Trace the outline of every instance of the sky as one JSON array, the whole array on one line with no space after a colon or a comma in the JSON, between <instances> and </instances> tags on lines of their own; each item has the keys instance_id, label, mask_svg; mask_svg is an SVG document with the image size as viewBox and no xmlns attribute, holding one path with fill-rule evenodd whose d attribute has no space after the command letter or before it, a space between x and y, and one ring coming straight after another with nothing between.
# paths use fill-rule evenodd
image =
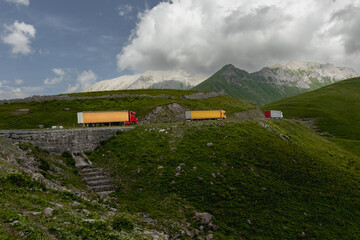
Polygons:
<instances>
[{"instance_id":1,"label":"sky","mask_svg":"<svg viewBox=\"0 0 360 240\"><path fill-rule=\"evenodd\" d=\"M332 63L338 66L349 66L360 74L360 0L221 0L175 0L171 1L143 0L0 0L0 99L21 98L34 95L47 95L82 91L96 82L129 74L141 73L148 70L175 70L182 69L194 74L209 76L217 71L223 66L230 63L249 72L257 71L264 67L280 63L285 64L292 60L298 60L323 63Z\"/></svg>"}]
</instances>

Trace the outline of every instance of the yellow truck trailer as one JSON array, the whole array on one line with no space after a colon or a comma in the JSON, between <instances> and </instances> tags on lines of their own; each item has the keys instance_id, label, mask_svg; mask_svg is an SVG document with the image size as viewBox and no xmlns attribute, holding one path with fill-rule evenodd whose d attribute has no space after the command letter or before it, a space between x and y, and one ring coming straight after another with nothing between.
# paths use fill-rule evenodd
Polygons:
<instances>
[{"instance_id":1,"label":"yellow truck trailer","mask_svg":"<svg viewBox=\"0 0 360 240\"><path fill-rule=\"evenodd\" d=\"M215 120L226 119L226 112L223 110L193 110L191 111L187 111L185 112L186 118L186 120L190 121L193 120Z\"/></svg>"},{"instance_id":2,"label":"yellow truck trailer","mask_svg":"<svg viewBox=\"0 0 360 240\"><path fill-rule=\"evenodd\" d=\"M78 120L78 124L85 126L107 125L125 125L136 124L137 120L136 113L131 111L96 111L92 112L78 112L77 114Z\"/></svg>"}]
</instances>

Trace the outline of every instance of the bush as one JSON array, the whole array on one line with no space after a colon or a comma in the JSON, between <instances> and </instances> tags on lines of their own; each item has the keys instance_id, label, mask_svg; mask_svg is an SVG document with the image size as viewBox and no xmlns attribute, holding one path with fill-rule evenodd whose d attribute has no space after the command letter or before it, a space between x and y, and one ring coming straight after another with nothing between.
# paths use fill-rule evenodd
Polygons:
<instances>
[{"instance_id":1,"label":"bush","mask_svg":"<svg viewBox=\"0 0 360 240\"><path fill-rule=\"evenodd\" d=\"M75 167L75 160L74 160L69 152L63 152L61 156L62 156L65 162L68 166Z\"/></svg>"},{"instance_id":2,"label":"bush","mask_svg":"<svg viewBox=\"0 0 360 240\"><path fill-rule=\"evenodd\" d=\"M50 166L48 162L45 160L41 158L39 160L40 163L39 168L44 171L46 171L50 170Z\"/></svg>"},{"instance_id":3,"label":"bush","mask_svg":"<svg viewBox=\"0 0 360 240\"><path fill-rule=\"evenodd\" d=\"M130 219L124 216L115 216L112 222L112 226L115 230L119 231L123 230L128 231L130 231L134 229L134 225Z\"/></svg>"}]
</instances>

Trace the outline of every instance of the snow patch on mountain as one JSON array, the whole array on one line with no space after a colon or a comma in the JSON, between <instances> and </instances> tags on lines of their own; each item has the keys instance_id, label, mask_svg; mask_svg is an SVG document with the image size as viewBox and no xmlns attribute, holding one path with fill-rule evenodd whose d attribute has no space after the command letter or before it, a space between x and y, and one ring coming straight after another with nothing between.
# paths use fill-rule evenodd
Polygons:
<instances>
[{"instance_id":1,"label":"snow patch on mountain","mask_svg":"<svg viewBox=\"0 0 360 240\"><path fill-rule=\"evenodd\" d=\"M108 80L101 81L91 86L85 90L85 92L98 91L120 90L129 89L147 89L151 88L164 89L189 89L197 85L208 78L204 76L198 76L190 74L183 70L169 71L154 71L150 70L143 73L144 74L130 75L126 75L116 78Z\"/></svg>"},{"instance_id":2,"label":"snow patch on mountain","mask_svg":"<svg viewBox=\"0 0 360 240\"><path fill-rule=\"evenodd\" d=\"M352 69L347 67L336 67L335 65L328 63L324 64L294 60L285 65L277 64L270 67L266 67L259 71L254 73L254 74L262 76L266 79L273 84L278 85L294 86L307 89L312 89L327 85L338 81L360 76L359 74Z\"/></svg>"}]
</instances>

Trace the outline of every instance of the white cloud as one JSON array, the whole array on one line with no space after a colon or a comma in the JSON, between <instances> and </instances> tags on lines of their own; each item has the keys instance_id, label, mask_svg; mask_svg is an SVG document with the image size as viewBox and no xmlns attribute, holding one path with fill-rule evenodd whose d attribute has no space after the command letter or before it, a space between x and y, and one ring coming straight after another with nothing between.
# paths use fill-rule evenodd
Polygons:
<instances>
[{"instance_id":1,"label":"white cloud","mask_svg":"<svg viewBox=\"0 0 360 240\"><path fill-rule=\"evenodd\" d=\"M16 87L10 86L8 81L0 81L0 99L10 99L23 98L31 96L33 96L34 94L38 94L37 95L43 92L44 92L45 89L42 87L31 87L33 86Z\"/></svg>"},{"instance_id":2,"label":"white cloud","mask_svg":"<svg viewBox=\"0 0 360 240\"><path fill-rule=\"evenodd\" d=\"M15 82L16 85L20 85L24 83L24 81L20 79L16 79Z\"/></svg>"},{"instance_id":3,"label":"white cloud","mask_svg":"<svg viewBox=\"0 0 360 240\"><path fill-rule=\"evenodd\" d=\"M74 85L70 84L68 84L68 87L66 92L70 93L71 92L80 91L84 90L92 85L97 81L97 77L95 73L91 70L88 70L84 71L77 76L76 82Z\"/></svg>"},{"instance_id":4,"label":"white cloud","mask_svg":"<svg viewBox=\"0 0 360 240\"><path fill-rule=\"evenodd\" d=\"M44 80L44 84L47 85L54 85L62 82L64 79L66 75L66 74L65 70L59 68L56 68L52 69L53 73L57 76L52 78L47 78Z\"/></svg>"},{"instance_id":5,"label":"white cloud","mask_svg":"<svg viewBox=\"0 0 360 240\"><path fill-rule=\"evenodd\" d=\"M7 2L12 3L19 5L22 5L29 6L30 2L29 0L6 0Z\"/></svg>"},{"instance_id":6,"label":"white cloud","mask_svg":"<svg viewBox=\"0 0 360 240\"><path fill-rule=\"evenodd\" d=\"M31 53L32 51L30 44L31 43L31 39L35 38L35 34L36 32L35 28L31 25L23 22L19 23L18 21L15 21L13 25L4 25L6 30L2 36L2 39L4 43L10 45L12 54L16 55L18 54L27 55Z\"/></svg>"},{"instance_id":7,"label":"white cloud","mask_svg":"<svg viewBox=\"0 0 360 240\"><path fill-rule=\"evenodd\" d=\"M118 8L118 12L119 16L124 17L128 16L128 14L130 14L133 10L133 6L132 6L128 4L124 5L120 5Z\"/></svg>"},{"instance_id":8,"label":"white cloud","mask_svg":"<svg viewBox=\"0 0 360 240\"><path fill-rule=\"evenodd\" d=\"M358 60L360 56L359 31L360 20L359 13L360 0L344 0L340 1L324 0L315 1L311 0L254 0L250 2L243 0L172 0L174 1L161 2L155 7L139 15L139 20L136 28L130 37L129 42L117 56L118 69L142 72L150 69L155 70L184 69L191 72L200 73L213 73L227 63L232 63L241 68L252 71L277 63L285 63L293 59L323 62L330 62L340 65L350 65L360 71Z\"/></svg>"}]
</instances>

